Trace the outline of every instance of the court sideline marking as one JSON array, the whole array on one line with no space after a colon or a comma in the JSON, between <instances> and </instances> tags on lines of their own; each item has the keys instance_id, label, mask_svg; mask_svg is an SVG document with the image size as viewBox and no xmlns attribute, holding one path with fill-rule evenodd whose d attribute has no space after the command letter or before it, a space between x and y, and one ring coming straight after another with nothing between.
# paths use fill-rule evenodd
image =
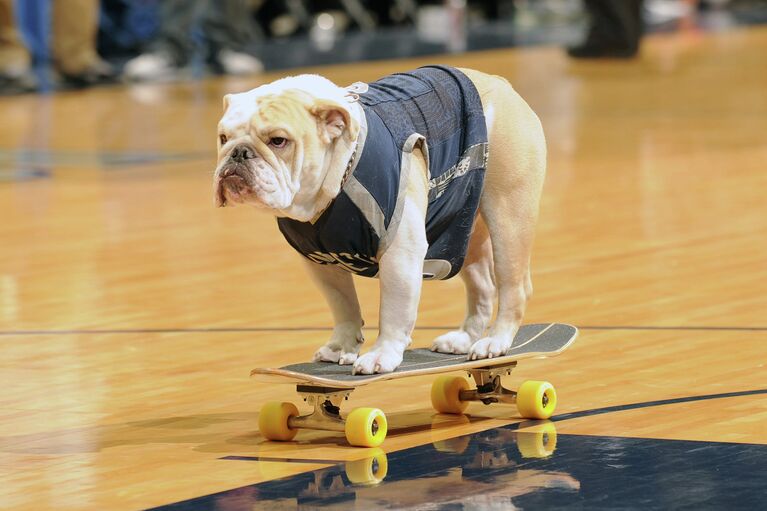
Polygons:
<instances>
[{"instance_id":1,"label":"court sideline marking","mask_svg":"<svg viewBox=\"0 0 767 511\"><path fill-rule=\"evenodd\" d=\"M104 329L71 329L49 330L8 330L0 331L0 336L37 336L48 335L141 334L170 333L239 333L323 331L331 331L334 327L324 326L301 326L297 327L210 327L188 328ZM646 331L733 331L756 332L767 331L767 326L674 326L610 325L590 325L582 326L574 325L580 330L623 330ZM415 328L415 331L442 330L454 330L458 326L422 326ZM378 326L372 325L365 330L377 330Z\"/></svg>"}]
</instances>

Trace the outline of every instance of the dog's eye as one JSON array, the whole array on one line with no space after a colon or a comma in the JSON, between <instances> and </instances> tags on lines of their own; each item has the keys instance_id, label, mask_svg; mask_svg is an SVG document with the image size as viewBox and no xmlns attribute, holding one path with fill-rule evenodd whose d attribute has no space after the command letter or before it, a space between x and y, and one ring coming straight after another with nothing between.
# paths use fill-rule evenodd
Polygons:
<instances>
[{"instance_id":1,"label":"dog's eye","mask_svg":"<svg viewBox=\"0 0 767 511\"><path fill-rule=\"evenodd\" d=\"M222 134L219 135L219 140L222 146L226 144L227 140L228 140L226 135Z\"/></svg>"},{"instance_id":2,"label":"dog's eye","mask_svg":"<svg viewBox=\"0 0 767 511\"><path fill-rule=\"evenodd\" d=\"M271 146L277 148L284 148L288 141L286 138L282 137L275 137L270 139L269 144Z\"/></svg>"}]
</instances>

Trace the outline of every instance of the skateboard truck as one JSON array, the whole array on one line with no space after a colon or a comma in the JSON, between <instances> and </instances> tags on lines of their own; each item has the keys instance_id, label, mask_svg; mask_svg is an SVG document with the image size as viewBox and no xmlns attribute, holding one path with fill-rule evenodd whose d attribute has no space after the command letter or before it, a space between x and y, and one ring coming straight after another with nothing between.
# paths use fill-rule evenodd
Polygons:
<instances>
[{"instance_id":1,"label":"skateboard truck","mask_svg":"<svg viewBox=\"0 0 767 511\"><path fill-rule=\"evenodd\" d=\"M296 390L306 403L314 408L313 412L307 415L289 417L288 426L292 429L310 429L345 432L346 422L340 415L340 408L343 401L347 400L353 389L347 389L309 385L297 385ZM504 388L501 382L501 376L510 374L518 363L514 362L509 365L491 368L471 370L467 373L473 378L477 385L477 389L461 390L459 396L460 402L480 401L485 404L497 403L516 404L517 398L517 392ZM370 426L372 436L377 433L378 423L374 421Z\"/></svg>"},{"instance_id":2,"label":"skateboard truck","mask_svg":"<svg viewBox=\"0 0 767 511\"><path fill-rule=\"evenodd\" d=\"M338 388L310 385L297 385L297 390L307 403L313 406L313 412L307 415L300 416L298 410L292 403L271 402L264 405L259 416L259 429L264 437L271 440L292 440L300 428L307 429L344 432L350 445L364 447L378 447L386 436L388 427L385 415L381 410L374 408L358 408L353 410L344 419L340 414L341 403L348 398L353 389L349 388Z\"/></svg>"},{"instance_id":3,"label":"skateboard truck","mask_svg":"<svg viewBox=\"0 0 767 511\"><path fill-rule=\"evenodd\" d=\"M477 388L469 389L469 383L465 378L447 375L438 377L433 383L431 391L431 399L434 409L441 413L462 414L468 406L469 402L478 401L486 404L497 403L516 404L521 417L531 419L548 419L552 414L556 405L556 392L550 383L542 381L526 381L520 386L518 392L507 389L502 386L501 377L510 374L517 364L515 360L507 364L471 369L467 372L474 380Z\"/></svg>"},{"instance_id":4,"label":"skateboard truck","mask_svg":"<svg viewBox=\"0 0 767 511\"><path fill-rule=\"evenodd\" d=\"M501 376L509 375L518 363L514 362L506 366L483 369L470 370L468 373L475 381L477 388L468 390L461 390L459 394L460 401L480 401L486 405L499 402L509 404L516 404L517 400L517 392L504 388L501 382Z\"/></svg>"},{"instance_id":5,"label":"skateboard truck","mask_svg":"<svg viewBox=\"0 0 767 511\"><path fill-rule=\"evenodd\" d=\"M313 406L314 410L311 414L289 418L288 425L291 429L312 429L345 432L345 421L340 415L340 405L351 393L353 389L341 389L303 385L297 385L297 392L302 396L304 401Z\"/></svg>"}]
</instances>

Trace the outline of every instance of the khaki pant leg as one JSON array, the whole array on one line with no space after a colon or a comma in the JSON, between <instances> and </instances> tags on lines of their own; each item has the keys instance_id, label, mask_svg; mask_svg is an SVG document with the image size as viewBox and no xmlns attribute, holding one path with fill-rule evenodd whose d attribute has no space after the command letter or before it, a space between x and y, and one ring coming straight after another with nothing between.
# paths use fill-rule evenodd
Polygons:
<instances>
[{"instance_id":1,"label":"khaki pant leg","mask_svg":"<svg viewBox=\"0 0 767 511\"><path fill-rule=\"evenodd\" d=\"M60 71L67 74L78 74L84 71L99 60L96 50L96 40L98 27L99 5L99 0L53 0L52 19L53 30L52 51L55 64Z\"/></svg>"},{"instance_id":2,"label":"khaki pant leg","mask_svg":"<svg viewBox=\"0 0 767 511\"><path fill-rule=\"evenodd\" d=\"M0 73L14 72L20 72L29 68L30 62L30 56L23 44L16 26L13 7L13 0L0 0Z\"/></svg>"}]
</instances>

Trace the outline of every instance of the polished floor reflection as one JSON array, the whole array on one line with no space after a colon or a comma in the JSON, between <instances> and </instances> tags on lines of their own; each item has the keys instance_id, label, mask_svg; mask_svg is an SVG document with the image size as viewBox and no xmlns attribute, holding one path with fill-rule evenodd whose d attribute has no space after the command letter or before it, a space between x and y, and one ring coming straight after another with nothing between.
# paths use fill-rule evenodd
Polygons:
<instances>
[{"instance_id":1,"label":"polished floor reflection","mask_svg":"<svg viewBox=\"0 0 767 511\"><path fill-rule=\"evenodd\" d=\"M566 435L557 435L553 423L543 423L519 432L515 426L509 426L389 454L379 453L365 459L344 463L283 479L244 487L155 509L166 511L194 510L309 509L426 509L462 510L483 509L759 509L767 498L764 475L767 446L761 445ZM231 462L248 462L241 458Z\"/></svg>"}]
</instances>

